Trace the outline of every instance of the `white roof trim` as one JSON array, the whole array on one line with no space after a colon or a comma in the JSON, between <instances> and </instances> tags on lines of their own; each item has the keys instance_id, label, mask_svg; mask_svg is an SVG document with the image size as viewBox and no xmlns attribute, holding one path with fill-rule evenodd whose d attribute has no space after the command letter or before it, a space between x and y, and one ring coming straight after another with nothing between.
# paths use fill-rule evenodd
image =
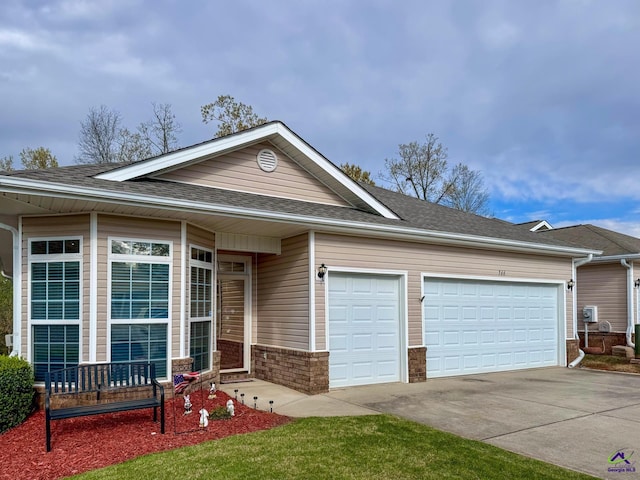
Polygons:
<instances>
[{"instance_id":1,"label":"white roof trim","mask_svg":"<svg viewBox=\"0 0 640 480\"><path fill-rule=\"evenodd\" d=\"M553 227L545 220L543 220L530 229L530 231L535 232L541 229L546 230L553 230Z\"/></svg>"},{"instance_id":2,"label":"white roof trim","mask_svg":"<svg viewBox=\"0 0 640 480\"><path fill-rule=\"evenodd\" d=\"M121 182L175 168L179 165L189 163L202 157L222 154L226 152L278 136L285 140L304 155L319 166L337 182L348 189L351 193L364 202L374 211L386 218L393 219L400 219L397 215L365 190L333 164L327 160L281 122L276 121L245 131L224 137L168 154L122 167L98 175L94 178Z\"/></svg>"},{"instance_id":3,"label":"white roof trim","mask_svg":"<svg viewBox=\"0 0 640 480\"><path fill-rule=\"evenodd\" d=\"M391 225L384 225L284 213L182 200L122 192L116 192L87 187L79 188L61 184L0 176L0 184L6 192L30 194L58 198L71 198L148 207L162 208L170 210L219 215L245 219L292 223L314 229L321 227L330 227L331 231L351 234L358 232L414 241L436 241L441 243L514 250L536 252L546 252L552 254L568 254L575 256L601 253L600 251L581 248L542 244L490 237L445 232Z\"/></svg>"}]
</instances>

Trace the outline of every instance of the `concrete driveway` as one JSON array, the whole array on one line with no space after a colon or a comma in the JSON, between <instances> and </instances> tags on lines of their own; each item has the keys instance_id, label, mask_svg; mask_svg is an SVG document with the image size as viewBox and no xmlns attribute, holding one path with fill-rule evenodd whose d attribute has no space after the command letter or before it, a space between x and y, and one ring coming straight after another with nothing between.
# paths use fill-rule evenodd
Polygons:
<instances>
[{"instance_id":1,"label":"concrete driveway","mask_svg":"<svg viewBox=\"0 0 640 480\"><path fill-rule=\"evenodd\" d=\"M328 400L342 402L347 406L389 413L469 438L479 440L544 461L605 478L625 479L640 478L640 376L634 375L564 368L547 368L532 370L435 379L419 384L391 384L340 389L324 395ZM607 460L617 452L621 453L615 459L621 462L614 466ZM637 471L614 472L609 469L615 466Z\"/></svg>"}]
</instances>

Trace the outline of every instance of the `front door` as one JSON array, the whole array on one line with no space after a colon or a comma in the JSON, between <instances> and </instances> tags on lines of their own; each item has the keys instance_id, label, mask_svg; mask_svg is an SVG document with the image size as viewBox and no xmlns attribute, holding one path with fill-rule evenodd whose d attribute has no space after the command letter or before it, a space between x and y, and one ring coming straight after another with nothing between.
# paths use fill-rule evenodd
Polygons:
<instances>
[{"instance_id":1,"label":"front door","mask_svg":"<svg viewBox=\"0 0 640 480\"><path fill-rule=\"evenodd\" d=\"M220 354L220 369L226 371L248 370L250 350L249 344L250 304L249 300L250 290L250 257L220 255L218 261L217 289L216 347Z\"/></svg>"}]
</instances>

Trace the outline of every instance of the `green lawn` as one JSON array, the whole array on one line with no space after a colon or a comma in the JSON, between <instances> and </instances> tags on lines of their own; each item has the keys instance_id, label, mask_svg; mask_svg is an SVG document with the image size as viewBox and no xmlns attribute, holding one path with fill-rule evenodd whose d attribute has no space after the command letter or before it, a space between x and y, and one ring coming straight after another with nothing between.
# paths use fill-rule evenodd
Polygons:
<instances>
[{"instance_id":1,"label":"green lawn","mask_svg":"<svg viewBox=\"0 0 640 480\"><path fill-rule=\"evenodd\" d=\"M309 418L267 431L235 436L194 446L146 456L121 464L73 477L75 479L198 479L382 479L386 480L407 479L443 479L452 478L475 479L585 479L590 477L525 457L479 442L465 439L389 415L358 417Z\"/></svg>"}]
</instances>

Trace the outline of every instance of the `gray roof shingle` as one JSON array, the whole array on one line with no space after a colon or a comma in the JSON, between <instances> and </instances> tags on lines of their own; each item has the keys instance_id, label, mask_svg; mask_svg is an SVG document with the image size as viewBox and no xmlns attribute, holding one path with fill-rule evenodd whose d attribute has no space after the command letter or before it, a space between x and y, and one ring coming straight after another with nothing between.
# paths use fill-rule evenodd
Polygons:
<instances>
[{"instance_id":1,"label":"gray roof shingle","mask_svg":"<svg viewBox=\"0 0 640 480\"><path fill-rule=\"evenodd\" d=\"M71 186L92 188L107 191L146 195L152 197L182 200L221 206L230 206L275 213L307 216L337 220L422 229L437 232L467 235L539 244L581 248L584 244L569 239L541 235L506 221L479 216L428 202L393 191L365 184L360 184L366 191L399 216L400 220L390 219L354 208L335 206L195 185L190 185L147 178L121 182L93 178L99 174L121 167L125 164L91 165L66 166L42 170L28 170L9 172L8 176Z\"/></svg>"}]
</instances>

